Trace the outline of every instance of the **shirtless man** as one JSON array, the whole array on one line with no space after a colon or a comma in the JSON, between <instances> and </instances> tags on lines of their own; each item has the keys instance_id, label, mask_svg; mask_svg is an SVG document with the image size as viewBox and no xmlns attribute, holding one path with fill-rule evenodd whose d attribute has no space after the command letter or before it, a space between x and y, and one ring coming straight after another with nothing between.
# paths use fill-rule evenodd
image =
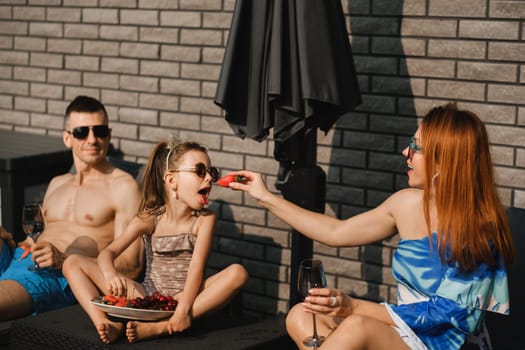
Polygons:
<instances>
[{"instance_id":1,"label":"shirtless man","mask_svg":"<svg viewBox=\"0 0 525 350\"><path fill-rule=\"evenodd\" d=\"M8 266L0 266L0 321L7 320L38 313L62 307L75 303L75 299L61 271L62 264L66 257L72 254L78 254L95 258L102 249L123 232L126 225L137 212L139 200L138 184L129 174L111 165L106 159L111 133L108 127L108 117L104 106L96 99L80 95L72 101L66 110L66 129L63 133L64 144L72 150L75 174L68 173L53 178L48 187L42 204L45 221L45 228L35 244L29 238L20 244L31 247L31 254L21 260L21 256L24 251L20 246L14 250L8 248L10 235L4 230L2 234L4 241L1 247L0 263L7 261ZM137 276L142 266L142 243L139 239L118 260L119 270L133 278ZM35 262L44 270L40 272L27 271L27 267Z\"/></svg>"}]
</instances>

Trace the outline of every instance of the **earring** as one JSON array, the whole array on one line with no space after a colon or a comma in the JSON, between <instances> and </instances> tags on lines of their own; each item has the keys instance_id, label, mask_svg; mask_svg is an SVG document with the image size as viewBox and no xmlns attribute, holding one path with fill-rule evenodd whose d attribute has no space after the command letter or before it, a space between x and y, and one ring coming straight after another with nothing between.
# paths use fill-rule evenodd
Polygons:
<instances>
[{"instance_id":1,"label":"earring","mask_svg":"<svg viewBox=\"0 0 525 350\"><path fill-rule=\"evenodd\" d=\"M431 181L433 185L434 183L436 178L439 176L439 172L438 172L432 176Z\"/></svg>"}]
</instances>

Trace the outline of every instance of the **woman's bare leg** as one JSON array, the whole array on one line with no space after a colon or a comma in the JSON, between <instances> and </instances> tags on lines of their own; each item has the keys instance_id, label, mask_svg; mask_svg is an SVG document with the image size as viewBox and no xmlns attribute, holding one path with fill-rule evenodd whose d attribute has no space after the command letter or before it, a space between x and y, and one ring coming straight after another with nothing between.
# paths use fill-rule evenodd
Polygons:
<instances>
[{"instance_id":1,"label":"woman's bare leg","mask_svg":"<svg viewBox=\"0 0 525 350\"><path fill-rule=\"evenodd\" d=\"M288 313L286 319L286 326L287 332L300 349L312 349L307 347L304 347L302 343L303 339L313 334L313 318L312 314L304 311L303 306L299 303L292 307ZM337 325L334 319L321 314L317 314L316 319L317 335L326 337L334 330Z\"/></svg>"},{"instance_id":2,"label":"woman's bare leg","mask_svg":"<svg viewBox=\"0 0 525 350\"><path fill-rule=\"evenodd\" d=\"M323 349L368 349L372 350L376 349L409 350L408 346L401 338L397 331L392 327L376 319L367 316L357 315L352 315L344 320L323 343ZM344 347L340 346L344 343Z\"/></svg>"},{"instance_id":3,"label":"woman's bare leg","mask_svg":"<svg viewBox=\"0 0 525 350\"><path fill-rule=\"evenodd\" d=\"M318 334L326 337L322 345L322 349L355 350L361 349L378 350L386 349L399 350L409 350L408 346L401 338L395 329L388 325L373 318L360 315L352 315L341 321L338 326L336 319L318 314L317 317L317 326ZM302 344L303 339L312 335L313 328L312 321L312 314L304 312L301 305L297 304L290 311L287 317L286 322L287 331L299 349L311 349Z\"/></svg>"},{"instance_id":4,"label":"woman's bare leg","mask_svg":"<svg viewBox=\"0 0 525 350\"><path fill-rule=\"evenodd\" d=\"M238 292L246 282L248 278L248 273L240 264L233 264L204 280L203 289L197 296L192 307L192 318L195 319L224 307ZM126 329L126 334L128 341L133 342L169 334L168 333L168 320L157 322L128 322Z\"/></svg>"}]
</instances>

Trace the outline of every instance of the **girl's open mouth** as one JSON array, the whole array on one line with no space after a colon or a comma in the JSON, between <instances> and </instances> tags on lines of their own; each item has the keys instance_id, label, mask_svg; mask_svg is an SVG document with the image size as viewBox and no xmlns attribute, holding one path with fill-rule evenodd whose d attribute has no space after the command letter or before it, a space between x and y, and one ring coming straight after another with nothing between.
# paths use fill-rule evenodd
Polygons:
<instances>
[{"instance_id":1,"label":"girl's open mouth","mask_svg":"<svg viewBox=\"0 0 525 350\"><path fill-rule=\"evenodd\" d=\"M208 199L211 188L212 187L207 187L198 191L199 201L201 204L206 205L207 205L209 201Z\"/></svg>"}]
</instances>

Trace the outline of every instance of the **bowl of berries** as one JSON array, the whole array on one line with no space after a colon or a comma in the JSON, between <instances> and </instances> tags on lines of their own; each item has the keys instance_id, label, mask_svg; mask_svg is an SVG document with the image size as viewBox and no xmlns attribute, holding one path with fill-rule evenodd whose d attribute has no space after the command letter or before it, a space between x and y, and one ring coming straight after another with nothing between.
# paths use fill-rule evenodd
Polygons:
<instances>
[{"instance_id":1,"label":"bowl of berries","mask_svg":"<svg viewBox=\"0 0 525 350\"><path fill-rule=\"evenodd\" d=\"M109 315L122 318L138 320L153 321L164 319L170 317L173 313L177 305L177 300L171 296L163 294L159 292L155 292L151 295L147 295L143 297L139 297L128 299L124 296L118 297L111 295L105 295L91 300L92 303Z\"/></svg>"}]
</instances>

